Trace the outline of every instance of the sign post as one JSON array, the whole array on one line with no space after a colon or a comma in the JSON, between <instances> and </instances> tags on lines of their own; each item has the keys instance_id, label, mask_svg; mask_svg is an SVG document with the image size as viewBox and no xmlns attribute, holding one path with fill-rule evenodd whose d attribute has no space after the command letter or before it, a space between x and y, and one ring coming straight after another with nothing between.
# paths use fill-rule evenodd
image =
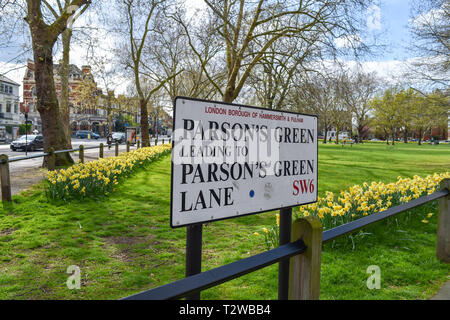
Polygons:
<instances>
[{"instance_id":1,"label":"sign post","mask_svg":"<svg viewBox=\"0 0 450 320\"><path fill-rule=\"evenodd\" d=\"M201 272L202 223L221 220L270 211L280 210L280 245L289 243L292 217L292 207L317 202L318 120L316 116L240 105L181 97L176 97L174 103L174 122L171 183L171 228L187 227L186 277ZM288 293L289 261L281 261L279 272L279 299L286 299ZM200 298L199 293L191 298Z\"/></svg>"},{"instance_id":2,"label":"sign post","mask_svg":"<svg viewBox=\"0 0 450 320\"><path fill-rule=\"evenodd\" d=\"M187 226L186 246L186 277L201 273L202 249L202 224L196 224L198 225ZM186 300L200 300L200 292L194 293L186 297Z\"/></svg>"},{"instance_id":3,"label":"sign post","mask_svg":"<svg viewBox=\"0 0 450 320\"><path fill-rule=\"evenodd\" d=\"M288 300L289 290L289 273L290 259L285 259L279 262L278 289L278 300ZM289 243L291 239L292 215L292 208L280 209L279 243L280 246Z\"/></svg>"}]
</instances>

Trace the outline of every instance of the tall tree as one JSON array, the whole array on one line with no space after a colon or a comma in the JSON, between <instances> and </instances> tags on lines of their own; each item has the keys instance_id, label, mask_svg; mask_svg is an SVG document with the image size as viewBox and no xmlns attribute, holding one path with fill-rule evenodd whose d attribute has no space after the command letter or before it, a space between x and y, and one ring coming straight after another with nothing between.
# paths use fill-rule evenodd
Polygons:
<instances>
[{"instance_id":1,"label":"tall tree","mask_svg":"<svg viewBox=\"0 0 450 320\"><path fill-rule=\"evenodd\" d=\"M408 143L408 136L411 132L413 128L412 116L412 112L415 108L415 103L417 103L417 97L418 95L416 91L410 88L409 89L403 90L397 93L395 99L398 106L399 117L398 118L400 130L401 130L403 134L403 139L404 143Z\"/></svg>"},{"instance_id":2,"label":"tall tree","mask_svg":"<svg viewBox=\"0 0 450 320\"><path fill-rule=\"evenodd\" d=\"M332 48L335 38L344 37L351 43L355 33L360 31L357 11L365 8L370 1L359 0L355 1L349 0L327 1L259 0L255 1L243 0L204 0L210 12L204 17L210 20L197 25L197 30L192 30L184 20L180 18L176 20L183 25L192 50L200 60L203 69L208 78L220 94L224 102L231 102L235 100L243 89L253 69L281 39L292 37L301 38L306 44L318 43L322 46ZM198 53L197 43L195 35L211 34L210 28L216 30L212 34L220 40L221 44L218 58L211 59L209 63ZM216 82L213 71L218 61L222 60L226 74L224 83ZM364 45L359 42L358 47L363 49Z\"/></svg>"},{"instance_id":3,"label":"tall tree","mask_svg":"<svg viewBox=\"0 0 450 320\"><path fill-rule=\"evenodd\" d=\"M389 136L391 137L393 146L395 143L396 133L400 126L400 106L396 97L398 90L394 88L391 88L386 90L382 96L375 97L371 100L371 104L374 110L374 123L381 129L385 132L387 145L389 143Z\"/></svg>"},{"instance_id":4,"label":"tall tree","mask_svg":"<svg viewBox=\"0 0 450 320\"><path fill-rule=\"evenodd\" d=\"M295 89L290 93L289 98L288 108L293 111L314 114L318 116L320 126L324 132L324 136L323 143L326 144L328 133L333 123L332 111L335 106L336 101L334 80L332 78L323 76L318 74L313 74L308 78L301 82L296 84Z\"/></svg>"},{"instance_id":5,"label":"tall tree","mask_svg":"<svg viewBox=\"0 0 450 320\"><path fill-rule=\"evenodd\" d=\"M27 15L25 19L29 26L32 42L33 53L35 66L36 91L37 99L37 108L40 114L42 122L42 130L44 138L44 150L48 152L52 146L55 150L65 149L69 144L68 139L61 115L55 88L53 70L53 48L58 38L66 29L69 21L78 10L89 4L88 0L73 0L69 2L66 10L64 10L51 21L46 21L43 14L43 6L47 6L40 0L26 0ZM56 154L56 165L64 165L74 162L68 153ZM45 166L48 159L44 159Z\"/></svg>"},{"instance_id":6,"label":"tall tree","mask_svg":"<svg viewBox=\"0 0 450 320\"><path fill-rule=\"evenodd\" d=\"M61 33L62 53L62 59L60 65L61 93L60 109L62 120L67 137L68 143L68 148L71 148L70 110L69 101L69 74L70 54L70 50L73 32L73 25L78 18L86 11L91 3L91 1L87 1L85 5L68 19L68 23L66 29ZM77 6L74 6L68 1L61 2L60 0L56 0L57 9L52 6L48 0L42 0L43 3L53 16L56 19L63 13L69 10L78 9Z\"/></svg>"},{"instance_id":7,"label":"tall tree","mask_svg":"<svg viewBox=\"0 0 450 320\"><path fill-rule=\"evenodd\" d=\"M304 42L301 38L295 37L279 40L276 46L274 43L271 48L254 69L249 78L249 84L253 89L259 105L271 109L277 109L279 110L287 108L289 93L293 90L294 86L298 81L302 81L302 76L309 70L305 63L310 61L313 49L309 44Z\"/></svg>"},{"instance_id":8,"label":"tall tree","mask_svg":"<svg viewBox=\"0 0 450 320\"><path fill-rule=\"evenodd\" d=\"M450 77L450 2L447 0L415 0L412 5L413 7L412 16L409 22L409 27L413 37L413 41L410 49L420 57L414 60L410 72L413 77L431 82L433 84L448 86Z\"/></svg>"},{"instance_id":9,"label":"tall tree","mask_svg":"<svg viewBox=\"0 0 450 320\"><path fill-rule=\"evenodd\" d=\"M366 73L358 69L356 72L350 71L343 71L340 83L341 89L341 98L351 112L355 123L358 137L358 142L362 142L369 123L369 117L371 110L370 101L378 89L379 84L376 75L373 73Z\"/></svg>"},{"instance_id":10,"label":"tall tree","mask_svg":"<svg viewBox=\"0 0 450 320\"><path fill-rule=\"evenodd\" d=\"M141 140L143 146L149 146L149 123L148 104L153 94L162 88L166 82L176 76L176 74L172 74L163 79L155 79L151 76L155 74L152 70L152 65L147 65L144 61L146 57L146 48L149 44L150 35L154 30L154 21L159 12L163 10L165 5L167 5L166 1L158 0L138 1L140 0L118 0L125 23L123 32L126 36L128 44L125 48L127 55L125 64L132 70L135 85L140 104L141 128ZM156 84L151 87L152 84Z\"/></svg>"},{"instance_id":11,"label":"tall tree","mask_svg":"<svg viewBox=\"0 0 450 320\"><path fill-rule=\"evenodd\" d=\"M424 137L428 132L431 136L431 129L434 127L438 127L447 121L448 121L449 103L449 99L440 92L436 91L426 95L419 95L415 96L410 112L412 120L412 126L418 135L418 143L420 146Z\"/></svg>"}]
</instances>

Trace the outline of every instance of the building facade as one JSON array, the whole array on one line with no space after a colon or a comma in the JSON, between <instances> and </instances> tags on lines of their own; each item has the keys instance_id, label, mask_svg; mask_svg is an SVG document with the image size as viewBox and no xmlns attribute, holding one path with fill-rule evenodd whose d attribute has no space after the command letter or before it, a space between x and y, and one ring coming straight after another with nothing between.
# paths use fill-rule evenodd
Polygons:
<instances>
[{"instance_id":1,"label":"building facade","mask_svg":"<svg viewBox=\"0 0 450 320\"><path fill-rule=\"evenodd\" d=\"M20 85L8 78L0 75L0 126L12 126L19 127L22 123L22 118L21 120L19 101L20 101L19 94L19 89Z\"/></svg>"},{"instance_id":2,"label":"building facade","mask_svg":"<svg viewBox=\"0 0 450 320\"><path fill-rule=\"evenodd\" d=\"M73 135L78 130L90 130L103 136L107 133L107 112L102 108L101 104L95 108L85 108L78 102L76 90L80 85L81 82L87 80L95 82L91 70L91 66L82 66L80 70L76 65L71 64L69 67L69 96L70 118L70 123ZM27 67L23 80L23 105L29 108L29 120L32 124L34 129L41 131L42 124L38 110L36 108L36 100L37 102L35 76L34 72L35 68L33 61L28 60ZM61 64L55 64L53 68L55 85L58 100L61 101L62 93L61 78L60 74L61 68ZM97 93L101 95L101 90Z\"/></svg>"}]
</instances>

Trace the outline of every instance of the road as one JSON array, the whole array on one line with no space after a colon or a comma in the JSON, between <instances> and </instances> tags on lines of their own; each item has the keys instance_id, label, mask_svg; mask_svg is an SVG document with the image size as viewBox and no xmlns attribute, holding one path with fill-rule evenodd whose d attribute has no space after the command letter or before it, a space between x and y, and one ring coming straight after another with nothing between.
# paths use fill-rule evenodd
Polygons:
<instances>
[{"instance_id":1,"label":"road","mask_svg":"<svg viewBox=\"0 0 450 320\"><path fill-rule=\"evenodd\" d=\"M18 193L43 180L47 174L47 170L42 168L43 157L30 159L9 163L10 170L11 190L13 195ZM110 149L106 146L106 139L91 140L85 139L72 139L72 147L75 149L82 145L86 147L99 146L101 142L105 145L104 152L104 157L110 157L115 155L115 149L113 145ZM15 158L25 156L25 152L18 151L13 152L10 148L10 144L0 145L0 154L6 154L11 160ZM99 156L99 148L85 150L85 162L97 160ZM79 160L77 151L70 154L76 163ZM126 144L121 144L119 147L119 153L126 152ZM168 137L164 136L160 136L157 143L161 144L163 138L167 144ZM43 153L43 150L39 150L35 152L28 152L28 156ZM135 150L137 146L131 146L131 150ZM154 145L155 142L153 138L150 145Z\"/></svg>"},{"instance_id":2,"label":"road","mask_svg":"<svg viewBox=\"0 0 450 320\"><path fill-rule=\"evenodd\" d=\"M91 139L76 139L72 138L72 146L74 149L79 148L80 145L84 145L86 147L95 146L99 146L102 142L106 147L106 138L101 138L97 140ZM0 154L6 154L9 158L20 157L27 155L24 151L12 151L10 148L10 143L6 144L0 144ZM170 139L166 136L159 136L159 145L163 139L167 140ZM28 155L38 154L44 152L41 150L34 152L27 152ZM120 145L120 149L126 149L125 144ZM92 150L85 150L85 154L94 152ZM155 139L152 139L152 145L154 145Z\"/></svg>"}]
</instances>

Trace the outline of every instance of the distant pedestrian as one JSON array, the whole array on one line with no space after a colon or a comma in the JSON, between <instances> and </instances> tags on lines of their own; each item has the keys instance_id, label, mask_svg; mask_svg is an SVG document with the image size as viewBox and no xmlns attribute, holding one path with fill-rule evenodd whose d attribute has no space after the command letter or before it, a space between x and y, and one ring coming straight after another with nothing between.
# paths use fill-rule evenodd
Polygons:
<instances>
[{"instance_id":1,"label":"distant pedestrian","mask_svg":"<svg viewBox=\"0 0 450 320\"><path fill-rule=\"evenodd\" d=\"M107 136L107 144L110 145L112 144L112 135L110 132Z\"/></svg>"}]
</instances>

